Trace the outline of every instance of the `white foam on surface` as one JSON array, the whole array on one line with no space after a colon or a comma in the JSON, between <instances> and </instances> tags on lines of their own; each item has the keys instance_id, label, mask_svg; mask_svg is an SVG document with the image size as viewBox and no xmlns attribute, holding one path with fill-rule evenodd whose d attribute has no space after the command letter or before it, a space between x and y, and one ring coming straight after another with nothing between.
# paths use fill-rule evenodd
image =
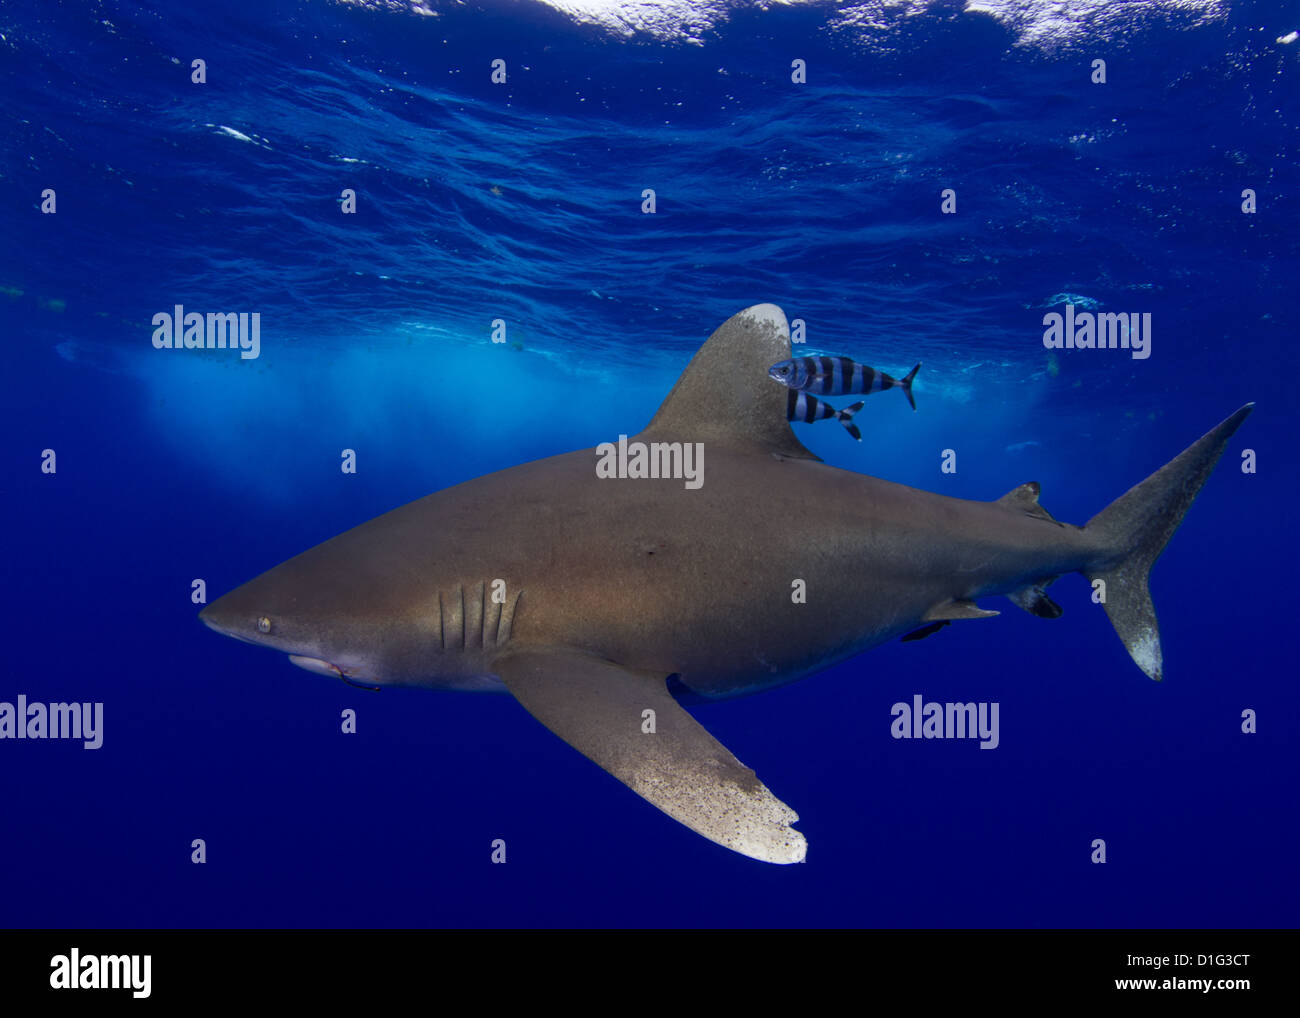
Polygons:
<instances>
[{"instance_id":1,"label":"white foam on surface","mask_svg":"<svg viewBox=\"0 0 1300 1018\"><path fill-rule=\"evenodd\" d=\"M763 11L799 7L826 10L828 28L867 37L900 27L904 23L933 9L940 13L949 6L941 0L862 0L831 4L825 0L536 0L581 25L596 27L622 39L648 38L668 42L703 45L705 36L740 11ZM992 17L1015 34L1018 46L1049 51L1087 41L1104 41L1154 22L1173 21L1183 27L1193 27L1223 19L1230 9L1227 0L967 0L965 15ZM437 16L440 5L431 0L338 0L350 5Z\"/></svg>"}]
</instances>

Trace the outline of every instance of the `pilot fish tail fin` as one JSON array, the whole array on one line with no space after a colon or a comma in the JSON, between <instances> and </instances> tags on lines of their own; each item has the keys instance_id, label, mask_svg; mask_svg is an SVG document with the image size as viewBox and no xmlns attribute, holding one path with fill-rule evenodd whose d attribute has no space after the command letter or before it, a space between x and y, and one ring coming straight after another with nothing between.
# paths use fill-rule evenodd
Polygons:
<instances>
[{"instance_id":1,"label":"pilot fish tail fin","mask_svg":"<svg viewBox=\"0 0 1300 1018\"><path fill-rule=\"evenodd\" d=\"M836 411L836 417L849 433L853 437L858 441L862 440L861 432L851 418L865 406L864 401L859 401L841 410Z\"/></svg>"},{"instance_id":2,"label":"pilot fish tail fin","mask_svg":"<svg viewBox=\"0 0 1300 1018\"><path fill-rule=\"evenodd\" d=\"M1104 581L1104 607L1110 621L1136 664L1154 681L1162 679L1162 655L1157 618L1148 587L1150 571L1224 451L1227 442L1253 409L1254 403L1247 404L1139 484L1114 501L1086 524L1085 530L1095 535L1102 550L1099 558L1080 571L1096 586L1096 581Z\"/></svg>"},{"instance_id":3,"label":"pilot fish tail fin","mask_svg":"<svg viewBox=\"0 0 1300 1018\"><path fill-rule=\"evenodd\" d=\"M909 403L914 411L916 411L916 404L913 396L912 385L914 379L921 366L919 361L914 367L899 383Z\"/></svg>"}]
</instances>

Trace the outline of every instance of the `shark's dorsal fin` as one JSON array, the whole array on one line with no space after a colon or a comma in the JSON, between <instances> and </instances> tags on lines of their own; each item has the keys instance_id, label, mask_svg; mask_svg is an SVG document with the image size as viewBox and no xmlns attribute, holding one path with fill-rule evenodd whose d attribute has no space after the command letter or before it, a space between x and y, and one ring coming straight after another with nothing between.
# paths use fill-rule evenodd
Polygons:
<instances>
[{"instance_id":1,"label":"shark's dorsal fin","mask_svg":"<svg viewBox=\"0 0 1300 1018\"><path fill-rule=\"evenodd\" d=\"M745 309L724 322L695 354L639 439L645 440L705 442L732 448L747 448L789 458L820 460L797 440L787 420L787 389L767 376L770 366L791 356L789 328L784 313L773 304L760 304Z\"/></svg>"}]
</instances>

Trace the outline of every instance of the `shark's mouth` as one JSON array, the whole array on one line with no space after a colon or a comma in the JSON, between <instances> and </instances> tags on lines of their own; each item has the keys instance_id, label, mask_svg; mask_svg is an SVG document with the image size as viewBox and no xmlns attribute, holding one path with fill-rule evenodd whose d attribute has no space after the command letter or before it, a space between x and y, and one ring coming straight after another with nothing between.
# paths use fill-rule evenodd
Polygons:
<instances>
[{"instance_id":1,"label":"shark's mouth","mask_svg":"<svg viewBox=\"0 0 1300 1018\"><path fill-rule=\"evenodd\" d=\"M290 654L289 659L292 664L310 671L329 676L342 677L342 671L336 666L321 659L306 656Z\"/></svg>"},{"instance_id":2,"label":"shark's mouth","mask_svg":"<svg viewBox=\"0 0 1300 1018\"><path fill-rule=\"evenodd\" d=\"M374 691L378 691L380 687L360 682L349 676L339 667L322 659L299 655L290 654L288 656L291 663L306 670L320 674L338 678L350 685L355 687Z\"/></svg>"}]
</instances>

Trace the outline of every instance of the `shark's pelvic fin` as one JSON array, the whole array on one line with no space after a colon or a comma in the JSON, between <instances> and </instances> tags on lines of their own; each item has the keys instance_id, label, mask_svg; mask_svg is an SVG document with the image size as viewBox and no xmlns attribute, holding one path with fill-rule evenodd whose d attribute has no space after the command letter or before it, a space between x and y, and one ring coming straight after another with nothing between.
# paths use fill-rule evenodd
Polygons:
<instances>
[{"instance_id":1,"label":"shark's pelvic fin","mask_svg":"<svg viewBox=\"0 0 1300 1018\"><path fill-rule=\"evenodd\" d=\"M631 670L578 651L566 649L530 649L513 652L496 662L494 670L519 702L550 730L665 813L714 842L758 860L775 863L803 862L807 850L804 836L790 827L798 815L770 792L757 777L711 735L668 693L665 676Z\"/></svg>"},{"instance_id":2,"label":"shark's pelvic fin","mask_svg":"<svg viewBox=\"0 0 1300 1018\"><path fill-rule=\"evenodd\" d=\"M996 611L980 609L973 601L961 599L953 599L941 602L930 608L921 619L925 622L940 621L945 620L952 621L993 617L1001 614Z\"/></svg>"},{"instance_id":3,"label":"shark's pelvic fin","mask_svg":"<svg viewBox=\"0 0 1300 1018\"><path fill-rule=\"evenodd\" d=\"M794 459L820 460L797 440L786 418L788 390L768 378L768 367L791 356L789 327L783 312L773 304L759 304L738 313L722 324L696 353L640 437L644 441L700 441L730 448L746 448Z\"/></svg>"},{"instance_id":4,"label":"shark's pelvic fin","mask_svg":"<svg viewBox=\"0 0 1300 1018\"><path fill-rule=\"evenodd\" d=\"M1161 468L1113 502L1088 522L1084 530L1094 533L1104 548L1103 557L1082 571L1090 581L1105 581L1104 610L1135 663L1154 681L1162 679L1162 654L1158 624L1148 585L1150 568L1164 549L1224 451L1226 444L1254 407L1253 403L1245 405Z\"/></svg>"},{"instance_id":5,"label":"shark's pelvic fin","mask_svg":"<svg viewBox=\"0 0 1300 1018\"><path fill-rule=\"evenodd\" d=\"M942 621L936 621L904 635L900 638L900 642L910 642L923 639L938 632L943 628L951 624L947 619Z\"/></svg>"}]
</instances>

